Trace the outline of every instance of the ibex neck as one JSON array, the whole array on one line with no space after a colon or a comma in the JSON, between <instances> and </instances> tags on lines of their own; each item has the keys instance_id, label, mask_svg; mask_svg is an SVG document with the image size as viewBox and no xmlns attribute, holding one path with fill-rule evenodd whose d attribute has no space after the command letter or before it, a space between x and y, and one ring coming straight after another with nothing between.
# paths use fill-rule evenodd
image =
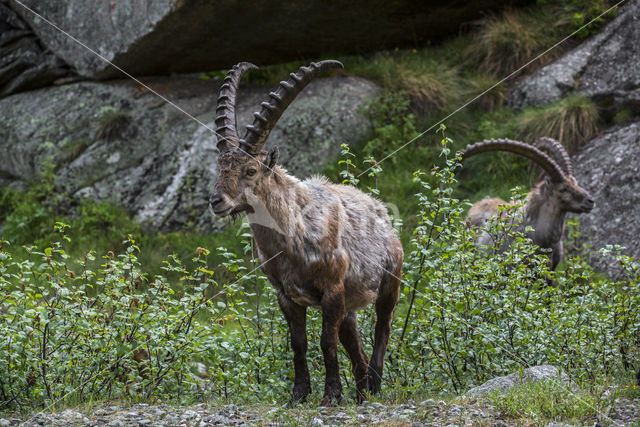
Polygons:
<instances>
[{"instance_id":1,"label":"ibex neck","mask_svg":"<svg viewBox=\"0 0 640 427\"><path fill-rule=\"evenodd\" d=\"M544 248L549 248L561 240L564 232L564 225L566 212L559 208L559 204L553 200L542 198L534 194L527 203L526 216L526 224L534 228L533 237L533 242L537 245Z\"/></svg>"},{"instance_id":2,"label":"ibex neck","mask_svg":"<svg viewBox=\"0 0 640 427\"><path fill-rule=\"evenodd\" d=\"M255 199L251 204L254 211L247 215L254 237L259 248L264 255L271 256L280 251L285 251L292 246L291 236L301 235L298 229L304 225L300 216L300 203L304 204L307 199L305 190L298 179L286 173L286 170L276 166L268 180L265 180L262 186L256 188L254 195Z\"/></svg>"}]
</instances>

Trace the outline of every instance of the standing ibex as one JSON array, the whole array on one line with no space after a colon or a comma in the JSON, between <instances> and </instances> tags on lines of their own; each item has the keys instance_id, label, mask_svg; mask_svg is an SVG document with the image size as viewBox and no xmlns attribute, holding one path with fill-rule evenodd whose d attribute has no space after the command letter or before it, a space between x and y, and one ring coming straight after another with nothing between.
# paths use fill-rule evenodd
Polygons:
<instances>
[{"instance_id":1,"label":"standing ibex","mask_svg":"<svg viewBox=\"0 0 640 427\"><path fill-rule=\"evenodd\" d=\"M321 344L326 370L326 377L323 404L327 405L340 400L341 394L337 349L338 338L349 355L356 384L356 397L359 403L363 400L365 386L371 393L380 390L383 365L393 312L398 300L404 250L382 203L351 186L332 184L320 176L301 181L276 164L279 150L275 147L268 152L262 150L265 141L283 112L296 96L312 79L325 70L343 67L338 61L323 61L302 67L269 96L242 139L237 136L235 113L235 98L239 80L245 71L258 67L249 63L239 63L230 70L221 86L217 108L218 158L219 176L209 203L215 214L222 217L247 212L263 271L276 290L279 304L290 328L295 372L292 401L304 401L310 391L310 379L307 365L306 308L312 306L322 310L322 327ZM365 354L356 320L356 312L374 301L377 315L373 352L370 362ZM261 215L269 218L255 218Z\"/></svg>"},{"instance_id":2,"label":"standing ibex","mask_svg":"<svg viewBox=\"0 0 640 427\"><path fill-rule=\"evenodd\" d=\"M526 203L516 211L522 216L522 222L519 226L522 231L529 225L534 229L528 234L534 243L542 248L550 249L550 269L554 269L562 258L564 225L567 212L580 213L590 212L594 206L594 201L586 190L579 186L573 175L573 168L569 155L560 143L550 138L541 138L536 145L540 148L522 142L505 139L488 140L467 146L462 153L463 160L478 153L490 151L508 151L527 157L541 167L549 177L535 185L527 196ZM482 226L497 213L499 206L507 203L498 198L486 198L473 205L469 211L469 218L472 225ZM492 239L487 230L483 230L477 239L478 246L490 245Z\"/></svg>"}]
</instances>

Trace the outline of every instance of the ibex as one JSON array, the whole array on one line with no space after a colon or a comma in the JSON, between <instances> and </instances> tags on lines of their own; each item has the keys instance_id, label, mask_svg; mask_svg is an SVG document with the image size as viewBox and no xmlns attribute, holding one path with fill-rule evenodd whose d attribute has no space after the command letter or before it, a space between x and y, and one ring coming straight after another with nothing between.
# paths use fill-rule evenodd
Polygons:
<instances>
[{"instance_id":1,"label":"ibex","mask_svg":"<svg viewBox=\"0 0 640 427\"><path fill-rule=\"evenodd\" d=\"M506 139L497 139L487 140L467 146L462 153L463 159L481 153L491 151L507 151L527 157L541 167L547 176L530 190L524 205L517 209L517 213L521 216L522 222L518 227L523 230L530 225L533 230L528 234L534 244L545 249L550 249L550 269L554 270L563 256L563 237L566 213L588 213L594 208L594 201L586 190L579 186L573 174L572 162L564 147L556 140L544 137L538 140L537 147L523 142ZM472 206L468 213L471 224L475 226L482 226L497 213L499 206L507 203L503 200L495 198L485 198ZM492 238L485 229L478 237L477 246L490 245Z\"/></svg>"},{"instance_id":2,"label":"ibex","mask_svg":"<svg viewBox=\"0 0 640 427\"><path fill-rule=\"evenodd\" d=\"M337 353L338 338L349 354L356 385L356 400L363 401L365 388L374 393L380 390L383 366L393 312L398 300L403 258L403 249L383 204L352 186L333 184L320 176L301 181L277 165L278 153L277 146L268 151L261 150L267 137L286 108L309 82L323 71L343 67L340 62L329 60L302 67L286 81L282 81L275 92L271 92L242 139L238 138L235 115L235 99L239 80L244 72L258 67L246 62L239 63L229 71L221 87L217 105L218 163L219 175L209 202L213 212L220 217L247 212L262 270L276 290L278 301L290 329L295 373L291 398L293 402L304 401L310 392L310 379L307 364L306 310L309 306L322 309L322 325L321 343L326 372L323 406L341 401L341 391ZM374 301L377 316L373 352L370 362L364 352L356 319L356 312Z\"/></svg>"}]
</instances>

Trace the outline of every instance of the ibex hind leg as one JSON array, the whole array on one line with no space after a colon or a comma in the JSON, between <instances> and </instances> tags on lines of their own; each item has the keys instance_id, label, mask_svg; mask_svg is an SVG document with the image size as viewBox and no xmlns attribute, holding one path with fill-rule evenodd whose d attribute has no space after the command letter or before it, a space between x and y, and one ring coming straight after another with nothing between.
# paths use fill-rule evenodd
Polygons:
<instances>
[{"instance_id":1,"label":"ibex hind leg","mask_svg":"<svg viewBox=\"0 0 640 427\"><path fill-rule=\"evenodd\" d=\"M364 391L367 385L367 376L368 358L365 353L361 340L360 332L358 328L356 314L353 312L349 312L340 325L339 335L340 341L348 353L352 366L352 370L356 383L356 402L361 404L364 400Z\"/></svg>"},{"instance_id":2,"label":"ibex hind leg","mask_svg":"<svg viewBox=\"0 0 640 427\"><path fill-rule=\"evenodd\" d=\"M337 355L338 348L339 330L346 313L344 295L344 286L341 281L333 285L325 287L325 291L321 299L322 319L322 331L320 343L323 354L325 365L325 391L321 406L333 406L341 401L342 389L339 376L338 353Z\"/></svg>"},{"instance_id":3,"label":"ibex hind leg","mask_svg":"<svg viewBox=\"0 0 640 427\"><path fill-rule=\"evenodd\" d=\"M400 261L394 270L390 272L386 272L381 283L377 300L375 305L377 318L375 329L374 344L372 356L370 360L367 374L368 390L375 395L381 388L384 358L389 339L391 323L394 310L398 300L402 274L402 262Z\"/></svg>"}]
</instances>

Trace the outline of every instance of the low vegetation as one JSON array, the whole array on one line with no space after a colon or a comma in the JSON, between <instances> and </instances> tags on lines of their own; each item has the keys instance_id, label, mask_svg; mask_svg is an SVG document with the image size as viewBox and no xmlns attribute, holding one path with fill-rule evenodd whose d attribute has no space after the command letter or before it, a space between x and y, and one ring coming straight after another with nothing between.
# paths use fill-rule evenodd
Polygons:
<instances>
[{"instance_id":1,"label":"low vegetation","mask_svg":"<svg viewBox=\"0 0 640 427\"><path fill-rule=\"evenodd\" d=\"M577 1L539 1L536 8L489 17L478 24L487 37L463 35L440 46L341 58L348 73L373 79L384 85L384 94L361 113L371 116L375 129L357 146L343 148L342 158L327 167L326 174L334 181L352 183L399 207L397 222L406 254L404 285L392 332L381 400L396 402L427 395L454 396L493 377L545 362L563 369L581 389L573 396L549 385L534 386L492 400L495 407L511 417L541 423L556 419L579 420L612 410L601 397L604 385L626 387L624 393L637 397L632 373L640 359L639 264L613 248L597 248L620 262L626 274L616 280L594 273L586 261L591 249L579 246L579 239L570 239L569 256L554 274L547 269L545 259L522 236L500 257L484 256L473 249L474 232L465 225L467 202L487 195L523 197L515 187L530 184L525 160L506 155L472 157L461 169L453 150L485 138L506 137L531 140L541 135L554 136L574 151L598 131L602 119L589 99L571 97L543 107L514 111L502 108L509 87L505 82L453 117L446 135L427 130L466 100L493 86L515 66L609 7L605 0ZM2 188L0 195L0 337L0 411L17 412L111 399L188 403L204 401L263 404L288 400L292 369L286 326L271 286L259 271L247 225L239 221L220 234L195 231L170 233L147 232L120 207L108 202L76 202L55 189L55 165L44 164L42 175L24 188ZM314 394L309 405L319 404L324 373L319 341L321 324L318 310L310 310L308 323L310 368ZM126 127L127 116L110 109L101 118L105 139ZM272 83L296 63L256 71L250 76L255 83ZM374 313L369 309L358 317L367 353L371 350ZM464 47L501 58L511 51L510 63L482 64L481 58L465 53ZM345 391L354 389L347 356L340 352ZM514 231L506 224L494 223L496 247ZM508 46L493 35L512 31ZM538 44L537 27L549 30ZM575 396L597 410L597 414L574 400ZM545 277L554 276L555 286L546 286ZM69 152L83 149L85 143L75 143ZM549 22L549 12L563 10ZM202 78L219 78L218 73L208 73ZM571 237L580 233L574 223Z\"/></svg>"}]
</instances>

